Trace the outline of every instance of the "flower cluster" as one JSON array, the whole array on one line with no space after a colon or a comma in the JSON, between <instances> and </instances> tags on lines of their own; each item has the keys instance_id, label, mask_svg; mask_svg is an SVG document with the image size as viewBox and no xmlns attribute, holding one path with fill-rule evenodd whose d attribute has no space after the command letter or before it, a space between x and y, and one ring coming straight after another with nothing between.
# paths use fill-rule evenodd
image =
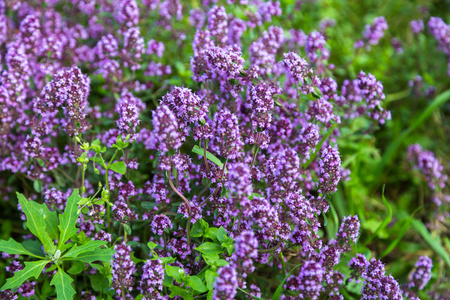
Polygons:
<instances>
[{"instance_id":1,"label":"flower cluster","mask_svg":"<svg viewBox=\"0 0 450 300\"><path fill-rule=\"evenodd\" d=\"M377 17L372 21L372 25L367 24L365 27L365 31L363 33L363 39L356 42L355 44L355 48L360 48L365 47L369 49L373 45L377 45L380 39L384 36L384 31L388 30L388 25L384 17L380 16L382 17Z\"/></svg>"}]
</instances>

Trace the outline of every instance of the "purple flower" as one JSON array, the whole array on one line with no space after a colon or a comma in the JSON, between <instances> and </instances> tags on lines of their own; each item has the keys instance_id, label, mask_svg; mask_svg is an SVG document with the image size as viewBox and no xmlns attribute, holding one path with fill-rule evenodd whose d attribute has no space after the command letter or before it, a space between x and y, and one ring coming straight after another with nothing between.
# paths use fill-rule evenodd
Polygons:
<instances>
[{"instance_id":1,"label":"purple flower","mask_svg":"<svg viewBox=\"0 0 450 300\"><path fill-rule=\"evenodd\" d=\"M350 269L352 273L351 272L351 276L350 281L356 280L357 283L360 282L359 278L366 272L368 265L369 267L369 263L363 254L358 253L357 256L352 258L348 264L348 266Z\"/></svg>"},{"instance_id":2,"label":"purple flower","mask_svg":"<svg viewBox=\"0 0 450 300\"><path fill-rule=\"evenodd\" d=\"M160 41L161 42L154 41L156 40L151 39L147 44L147 50L146 54L150 55L155 54L159 57L162 57L165 49L164 43Z\"/></svg>"},{"instance_id":3,"label":"purple flower","mask_svg":"<svg viewBox=\"0 0 450 300\"><path fill-rule=\"evenodd\" d=\"M155 215L151 223L151 229L153 233L159 235L163 235L165 229L171 229L172 227L172 223L169 217L163 214L159 214L161 215Z\"/></svg>"},{"instance_id":4,"label":"purple flower","mask_svg":"<svg viewBox=\"0 0 450 300\"><path fill-rule=\"evenodd\" d=\"M410 26L414 34L418 34L424 30L424 24L423 20L419 19L420 20L413 20L410 22Z\"/></svg>"},{"instance_id":5,"label":"purple flower","mask_svg":"<svg viewBox=\"0 0 450 300\"><path fill-rule=\"evenodd\" d=\"M228 165L228 189L231 196L245 197L249 196L252 192L251 173L249 168L246 164L242 163L234 163Z\"/></svg>"},{"instance_id":6,"label":"purple flower","mask_svg":"<svg viewBox=\"0 0 450 300\"><path fill-rule=\"evenodd\" d=\"M398 282L391 275L387 276L385 274L385 269L383 264L379 260L373 259L369 262L366 272L362 275L365 280L361 291L362 297L361 299L370 299L401 300L403 299Z\"/></svg>"},{"instance_id":7,"label":"purple flower","mask_svg":"<svg viewBox=\"0 0 450 300\"><path fill-rule=\"evenodd\" d=\"M320 33L316 31L315 31L313 32L312 32L308 35L305 47L306 52L309 59L313 64L318 62L319 60L321 61L326 60L328 59L330 54L328 49L325 47L326 41L324 36Z\"/></svg>"},{"instance_id":8,"label":"purple flower","mask_svg":"<svg viewBox=\"0 0 450 300\"><path fill-rule=\"evenodd\" d=\"M240 156L244 144L241 136L239 126L239 122L237 116L232 114L229 110L225 109L215 113L213 121L213 137L211 141L213 143L211 146L218 154L226 158L230 159L234 159Z\"/></svg>"},{"instance_id":9,"label":"purple flower","mask_svg":"<svg viewBox=\"0 0 450 300\"><path fill-rule=\"evenodd\" d=\"M157 259L158 260L147 260L142 269L143 273L139 282L139 287L137 288L144 297L146 299L160 299L161 295L160 294L163 290L164 270L163 265L161 260Z\"/></svg>"},{"instance_id":10,"label":"purple flower","mask_svg":"<svg viewBox=\"0 0 450 300\"><path fill-rule=\"evenodd\" d=\"M360 222L357 215L353 216L348 216L343 218L341 225L337 234L336 233L336 238L333 244L340 249L345 252L349 252L351 249L351 243L356 243L358 239L359 235L360 227Z\"/></svg>"},{"instance_id":11,"label":"purple flower","mask_svg":"<svg viewBox=\"0 0 450 300\"><path fill-rule=\"evenodd\" d=\"M125 27L130 28L138 25L139 19L139 9L136 0L122 0L118 1L117 6L116 18L120 24L124 25Z\"/></svg>"},{"instance_id":12,"label":"purple flower","mask_svg":"<svg viewBox=\"0 0 450 300\"><path fill-rule=\"evenodd\" d=\"M305 78L307 78L312 72L312 70L307 62L297 54L293 52L284 53L284 58L282 63L287 70L288 78L294 83L302 84Z\"/></svg>"},{"instance_id":13,"label":"purple flower","mask_svg":"<svg viewBox=\"0 0 450 300\"><path fill-rule=\"evenodd\" d=\"M276 92L276 90L268 84L264 82L262 82L256 85L252 85L248 93L249 102L250 108L252 112L251 117L252 125L253 129L259 128L264 130L268 128L271 122L272 118L272 112L274 105L274 95Z\"/></svg>"},{"instance_id":14,"label":"purple flower","mask_svg":"<svg viewBox=\"0 0 450 300\"><path fill-rule=\"evenodd\" d=\"M258 241L255 236L253 231L243 231L240 235L235 238L235 252L232 258L234 268L238 271L241 276L245 277L248 273L252 273L255 268L252 261L258 257Z\"/></svg>"},{"instance_id":15,"label":"purple flower","mask_svg":"<svg viewBox=\"0 0 450 300\"><path fill-rule=\"evenodd\" d=\"M162 105L157 107L153 113L153 117L152 121L153 125L153 141L154 149L163 152L167 152L171 149L177 150L181 146L184 139L179 131L178 125L178 121L173 113L167 105Z\"/></svg>"},{"instance_id":16,"label":"purple flower","mask_svg":"<svg viewBox=\"0 0 450 300\"><path fill-rule=\"evenodd\" d=\"M329 146L323 149L318 165L319 165L319 170L318 174L319 178L319 182L318 191L323 194L332 193L337 190L337 186L340 180L340 175L341 161L339 152L337 145L333 147Z\"/></svg>"},{"instance_id":17,"label":"purple flower","mask_svg":"<svg viewBox=\"0 0 450 300\"><path fill-rule=\"evenodd\" d=\"M417 291L422 290L431 278L431 271L432 265L433 267L432 261L429 257L425 256L421 256L415 265L415 269L411 274L409 277L409 281L408 286L409 289L413 289Z\"/></svg>"},{"instance_id":18,"label":"purple flower","mask_svg":"<svg viewBox=\"0 0 450 300\"><path fill-rule=\"evenodd\" d=\"M197 122L205 117L208 109L206 101L204 101L196 94L192 92L189 88L179 87L175 87L172 91L163 96L161 101L161 105L166 105L173 111L175 115L178 119L178 123L192 123Z\"/></svg>"},{"instance_id":19,"label":"purple flower","mask_svg":"<svg viewBox=\"0 0 450 300\"><path fill-rule=\"evenodd\" d=\"M384 31L388 29L388 25L384 17L380 16L382 17L377 17L373 19L372 25L367 24L365 27L365 31L363 33L363 39L355 43L355 48L360 48L365 46L369 49L371 45L377 45L379 41L384 35Z\"/></svg>"},{"instance_id":20,"label":"purple flower","mask_svg":"<svg viewBox=\"0 0 450 300\"><path fill-rule=\"evenodd\" d=\"M112 258L111 264L112 280L112 287L119 296L122 292L127 293L132 291L134 286L135 281L134 274L136 271L135 265L130 256L131 252L131 247L126 245L125 242L121 244L116 244L114 247L115 252Z\"/></svg>"},{"instance_id":21,"label":"purple flower","mask_svg":"<svg viewBox=\"0 0 450 300\"><path fill-rule=\"evenodd\" d=\"M324 270L321 264L317 262L313 261L305 261L302 266L298 276L298 281L299 285L296 288L297 291L299 291L299 298L309 298L313 300L319 299L318 298L322 289L322 281L324 274Z\"/></svg>"},{"instance_id":22,"label":"purple flower","mask_svg":"<svg viewBox=\"0 0 450 300\"><path fill-rule=\"evenodd\" d=\"M141 67L140 63L142 59L142 56L145 52L145 47L144 40L141 35L139 27L130 27L124 34L124 46L120 54L123 61L124 66L129 68L134 71L140 69Z\"/></svg>"},{"instance_id":23,"label":"purple flower","mask_svg":"<svg viewBox=\"0 0 450 300\"><path fill-rule=\"evenodd\" d=\"M41 33L40 31L41 27L39 19L36 15L27 15L20 25L20 36L25 48L27 53L33 53L37 47L41 37Z\"/></svg>"},{"instance_id":24,"label":"purple flower","mask_svg":"<svg viewBox=\"0 0 450 300\"><path fill-rule=\"evenodd\" d=\"M228 17L225 8L221 6L214 5L208 12L208 29L210 32L212 37L214 37L217 45L223 46L227 44L228 34Z\"/></svg>"},{"instance_id":25,"label":"purple flower","mask_svg":"<svg viewBox=\"0 0 450 300\"><path fill-rule=\"evenodd\" d=\"M96 48L95 46L95 51L99 59L102 61L106 59L110 59L116 57L118 54L118 42L116 38L111 34L107 34L107 35L102 37L97 43Z\"/></svg>"},{"instance_id":26,"label":"purple flower","mask_svg":"<svg viewBox=\"0 0 450 300\"><path fill-rule=\"evenodd\" d=\"M238 283L238 278L236 270L231 266L226 266L219 268L217 272L218 276L214 284L214 289L212 299L217 300L230 300L234 299L237 291Z\"/></svg>"},{"instance_id":27,"label":"purple flower","mask_svg":"<svg viewBox=\"0 0 450 300\"><path fill-rule=\"evenodd\" d=\"M241 37L243 34L247 29L246 23L242 20L237 18L233 18L229 23L228 41L229 45L241 45L241 40L240 42Z\"/></svg>"}]
</instances>

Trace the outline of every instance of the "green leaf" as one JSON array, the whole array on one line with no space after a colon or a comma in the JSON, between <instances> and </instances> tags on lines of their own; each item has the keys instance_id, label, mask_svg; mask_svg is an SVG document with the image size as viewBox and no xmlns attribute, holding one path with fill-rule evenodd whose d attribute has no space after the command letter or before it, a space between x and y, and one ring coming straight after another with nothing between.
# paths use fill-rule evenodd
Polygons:
<instances>
[{"instance_id":1,"label":"green leaf","mask_svg":"<svg viewBox=\"0 0 450 300\"><path fill-rule=\"evenodd\" d=\"M39 193L42 191L42 181L38 179L33 182L33 187L36 192Z\"/></svg>"},{"instance_id":2,"label":"green leaf","mask_svg":"<svg viewBox=\"0 0 450 300\"><path fill-rule=\"evenodd\" d=\"M95 274L89 276L90 280L90 285L94 291L98 292L102 292L106 289L108 289L110 285L106 277L101 274Z\"/></svg>"},{"instance_id":3,"label":"green leaf","mask_svg":"<svg viewBox=\"0 0 450 300\"><path fill-rule=\"evenodd\" d=\"M438 236L434 238L430 233L426 227L422 222L417 220L412 220L412 224L414 228L422 237L427 243L435 252L437 254L444 260L446 264L450 267L450 258L449 254L443 247Z\"/></svg>"},{"instance_id":4,"label":"green leaf","mask_svg":"<svg viewBox=\"0 0 450 300\"><path fill-rule=\"evenodd\" d=\"M385 218L374 233L369 237L367 241L365 241L364 245L366 245L376 237L381 230L382 230L391 222L392 218L392 209L389 204L384 195L384 191L385 187L383 185L382 194L382 199L387 211L387 214Z\"/></svg>"},{"instance_id":5,"label":"green leaf","mask_svg":"<svg viewBox=\"0 0 450 300\"><path fill-rule=\"evenodd\" d=\"M106 248L105 249L101 248L97 248L96 250L88 252L85 252L78 255L72 260L76 260L88 263L91 263L95 261L99 261L106 262L110 261L114 252L112 249Z\"/></svg>"},{"instance_id":6,"label":"green leaf","mask_svg":"<svg viewBox=\"0 0 450 300\"><path fill-rule=\"evenodd\" d=\"M192 300L195 298L184 289L177 286L173 286L170 288L171 294L170 293L169 297L173 298L176 296L180 296L185 300Z\"/></svg>"},{"instance_id":7,"label":"green leaf","mask_svg":"<svg viewBox=\"0 0 450 300\"><path fill-rule=\"evenodd\" d=\"M218 244L210 242L205 242L198 247L194 248L198 251L204 254L209 255L220 254L223 252L221 247Z\"/></svg>"},{"instance_id":8,"label":"green leaf","mask_svg":"<svg viewBox=\"0 0 450 300\"><path fill-rule=\"evenodd\" d=\"M217 228L212 227L207 229L205 234L204 235L205 238L209 238L213 240L217 241L217 234L218 228Z\"/></svg>"},{"instance_id":9,"label":"green leaf","mask_svg":"<svg viewBox=\"0 0 450 300\"><path fill-rule=\"evenodd\" d=\"M71 237L79 231L76 227L76 223L78 216L77 209L78 211L78 203L81 199L78 193L78 189L74 189L71 196L67 200L66 207L64 213L60 217L60 225L59 223L60 234L59 247L67 241Z\"/></svg>"},{"instance_id":10,"label":"green leaf","mask_svg":"<svg viewBox=\"0 0 450 300\"><path fill-rule=\"evenodd\" d=\"M13 289L18 287L22 285L24 281L32 277L37 279L46 265L51 261L47 260L38 260L40 261L25 262L25 267L21 270L16 272L12 278L8 278L6 283L1 287L1 290Z\"/></svg>"},{"instance_id":11,"label":"green leaf","mask_svg":"<svg viewBox=\"0 0 450 300\"><path fill-rule=\"evenodd\" d=\"M77 261L73 261L72 264L72 266L67 270L67 274L68 273L72 275L80 274L84 269L86 264L82 262Z\"/></svg>"},{"instance_id":12,"label":"green leaf","mask_svg":"<svg viewBox=\"0 0 450 300\"><path fill-rule=\"evenodd\" d=\"M184 281L185 277L185 272L183 268L172 266L167 265L165 266L166 274L169 276L173 277L178 283L182 283Z\"/></svg>"},{"instance_id":13,"label":"green leaf","mask_svg":"<svg viewBox=\"0 0 450 300\"><path fill-rule=\"evenodd\" d=\"M271 299L274 300L279 300L283 291L283 287L284 283L287 279L288 278L292 275L296 268L297 268L303 264L298 264L292 269L291 270L280 283L278 286Z\"/></svg>"},{"instance_id":14,"label":"green leaf","mask_svg":"<svg viewBox=\"0 0 450 300\"><path fill-rule=\"evenodd\" d=\"M58 268L58 272L54 275L50 283L50 285L51 285L55 286L56 290L57 298L59 300L73 300L73 297L76 293L72 285L73 279L66 273L60 268Z\"/></svg>"},{"instance_id":15,"label":"green leaf","mask_svg":"<svg viewBox=\"0 0 450 300\"><path fill-rule=\"evenodd\" d=\"M222 227L224 226L220 226L220 228L218 230L216 235L218 240L222 243L223 242L227 239L227 235L226 230Z\"/></svg>"},{"instance_id":16,"label":"green leaf","mask_svg":"<svg viewBox=\"0 0 450 300\"><path fill-rule=\"evenodd\" d=\"M124 175L126 171L126 166L124 162L122 161L117 161L108 166L108 168L117 173Z\"/></svg>"},{"instance_id":17,"label":"green leaf","mask_svg":"<svg viewBox=\"0 0 450 300\"><path fill-rule=\"evenodd\" d=\"M147 243L148 247L152 250L157 246L157 244L153 242L152 243L151 241Z\"/></svg>"},{"instance_id":18,"label":"green leaf","mask_svg":"<svg viewBox=\"0 0 450 300\"><path fill-rule=\"evenodd\" d=\"M209 269L205 271L205 277L207 285L208 290L213 290L214 286L214 284L215 280L218 275L217 272L213 271Z\"/></svg>"},{"instance_id":19,"label":"green leaf","mask_svg":"<svg viewBox=\"0 0 450 300\"><path fill-rule=\"evenodd\" d=\"M201 279L195 276L190 276L190 277L188 280L188 285L194 289L194 290L199 292L202 293L206 292L208 290L206 286L203 283Z\"/></svg>"},{"instance_id":20,"label":"green leaf","mask_svg":"<svg viewBox=\"0 0 450 300\"><path fill-rule=\"evenodd\" d=\"M74 258L83 253L93 251L99 248L107 243L106 241L94 240L96 241L92 240L88 242L87 243L80 246L75 245L65 254L61 257L67 258L65 257L70 257Z\"/></svg>"},{"instance_id":21,"label":"green leaf","mask_svg":"<svg viewBox=\"0 0 450 300\"><path fill-rule=\"evenodd\" d=\"M0 240L0 251L11 255L12 254L27 255L32 256L38 258L43 258L36 255L24 248L24 246L13 239L11 237L8 241L2 240Z\"/></svg>"},{"instance_id":22,"label":"green leaf","mask_svg":"<svg viewBox=\"0 0 450 300\"><path fill-rule=\"evenodd\" d=\"M17 193L18 200L27 218L27 226L30 231L39 239L44 246L45 252L53 254L55 251L55 246L49 235L46 230L47 223L48 225L47 219L50 218L52 219L51 215L47 215L48 207L46 212L43 206L33 201L28 201L21 193Z\"/></svg>"},{"instance_id":23,"label":"green leaf","mask_svg":"<svg viewBox=\"0 0 450 300\"><path fill-rule=\"evenodd\" d=\"M220 159L208 151L206 151L206 158L218 166L222 169L223 168L223 164L220 160ZM195 145L191 151L203 157L205 153L204 149L196 145ZM225 173L228 173L228 170L225 170Z\"/></svg>"},{"instance_id":24,"label":"green leaf","mask_svg":"<svg viewBox=\"0 0 450 300\"><path fill-rule=\"evenodd\" d=\"M168 287L172 287L173 285L173 277L166 275L165 274L163 282L163 286Z\"/></svg>"}]
</instances>

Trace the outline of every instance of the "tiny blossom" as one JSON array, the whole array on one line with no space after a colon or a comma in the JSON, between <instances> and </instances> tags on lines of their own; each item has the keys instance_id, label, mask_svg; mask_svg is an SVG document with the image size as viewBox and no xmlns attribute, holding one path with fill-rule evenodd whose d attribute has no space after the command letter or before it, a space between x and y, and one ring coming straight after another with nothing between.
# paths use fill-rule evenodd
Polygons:
<instances>
[{"instance_id":1,"label":"tiny blossom","mask_svg":"<svg viewBox=\"0 0 450 300\"><path fill-rule=\"evenodd\" d=\"M435 156L433 152L427 150L423 150L419 144L413 144L408 147L408 156L410 160L414 163L413 167L424 175L430 189L435 190L446 187L445 186L448 178L443 172L444 167L440 163L438 159Z\"/></svg>"},{"instance_id":2,"label":"tiny blossom","mask_svg":"<svg viewBox=\"0 0 450 300\"><path fill-rule=\"evenodd\" d=\"M266 129L270 125L272 118L272 112L274 105L274 97L273 97L276 92L276 90L266 83L262 82L252 86L250 89L248 97L249 97L250 107L252 113L251 117L253 129L261 128L262 129Z\"/></svg>"},{"instance_id":3,"label":"tiny blossom","mask_svg":"<svg viewBox=\"0 0 450 300\"><path fill-rule=\"evenodd\" d=\"M126 27L131 28L129 27L137 26L139 21L139 11L138 6L136 0L120 0L117 4L117 17L116 17L120 24L122 24Z\"/></svg>"},{"instance_id":4,"label":"tiny blossom","mask_svg":"<svg viewBox=\"0 0 450 300\"><path fill-rule=\"evenodd\" d=\"M312 70L307 62L297 54L293 52L284 53L284 58L282 62L286 69L287 69L287 73L290 79L295 83L303 83L304 79L307 78L310 73L312 73Z\"/></svg>"},{"instance_id":5,"label":"tiny blossom","mask_svg":"<svg viewBox=\"0 0 450 300\"><path fill-rule=\"evenodd\" d=\"M224 79L226 80L239 78L238 77L243 68L244 60L241 55L240 49L236 47L229 46L224 48L218 47L213 47L207 50L205 54L205 61L208 73L210 79Z\"/></svg>"},{"instance_id":6,"label":"tiny blossom","mask_svg":"<svg viewBox=\"0 0 450 300\"><path fill-rule=\"evenodd\" d=\"M167 105L162 105L157 107L153 113L153 117L152 121L153 125L153 143L157 150L162 152L166 152L173 148L175 150L181 147L182 141L182 137L179 131L178 127L178 123L176 117Z\"/></svg>"},{"instance_id":7,"label":"tiny blossom","mask_svg":"<svg viewBox=\"0 0 450 300\"><path fill-rule=\"evenodd\" d=\"M99 59L103 61L104 60L108 58L110 59L113 58L118 55L118 42L116 38L111 34L107 34L107 35L102 37L98 42L95 48L95 51Z\"/></svg>"},{"instance_id":8,"label":"tiny blossom","mask_svg":"<svg viewBox=\"0 0 450 300\"><path fill-rule=\"evenodd\" d=\"M122 223L127 223L134 219L138 218L137 217L136 215L123 198L121 199L116 200L111 209L114 213L115 219L121 222Z\"/></svg>"},{"instance_id":9,"label":"tiny blossom","mask_svg":"<svg viewBox=\"0 0 450 300\"><path fill-rule=\"evenodd\" d=\"M163 290L164 268L161 260L157 259L158 260L147 260L142 268L143 272L142 276L140 277L138 289L143 296L144 294L144 299L159 299L160 294Z\"/></svg>"},{"instance_id":10,"label":"tiny blossom","mask_svg":"<svg viewBox=\"0 0 450 300\"><path fill-rule=\"evenodd\" d=\"M225 109L218 112L214 115L213 126L213 137L212 141L215 145L211 145L220 155L227 158L232 159L239 157L244 144L241 136L239 126L239 122L237 116L233 114L228 110Z\"/></svg>"},{"instance_id":11,"label":"tiny blossom","mask_svg":"<svg viewBox=\"0 0 450 300\"><path fill-rule=\"evenodd\" d=\"M240 235L235 238L235 253L233 257L233 265L240 274L245 274L253 272L255 268L253 265L253 260L259 256L257 251L258 247L258 241L255 236L253 231L243 231Z\"/></svg>"},{"instance_id":12,"label":"tiny blossom","mask_svg":"<svg viewBox=\"0 0 450 300\"><path fill-rule=\"evenodd\" d=\"M214 289L212 299L215 300L229 300L234 299L237 292L238 284L238 276L236 270L231 266L225 266L219 268L217 272L218 276L215 281L214 285Z\"/></svg>"},{"instance_id":13,"label":"tiny blossom","mask_svg":"<svg viewBox=\"0 0 450 300\"><path fill-rule=\"evenodd\" d=\"M175 87L172 91L163 96L161 101L161 105L165 105L169 107L178 119L179 121L189 123L193 123L198 121L204 118L207 112L207 103L201 99L198 95L193 92L188 88L180 87Z\"/></svg>"},{"instance_id":14,"label":"tiny blossom","mask_svg":"<svg viewBox=\"0 0 450 300\"><path fill-rule=\"evenodd\" d=\"M221 6L214 5L208 12L208 29L211 33L211 36L215 38L216 43L219 45L227 45L228 29L228 17L225 8Z\"/></svg>"},{"instance_id":15,"label":"tiny blossom","mask_svg":"<svg viewBox=\"0 0 450 300\"><path fill-rule=\"evenodd\" d=\"M423 20L419 19L420 20L413 20L410 22L410 26L414 34L418 34L424 30L424 24Z\"/></svg>"},{"instance_id":16,"label":"tiny blossom","mask_svg":"<svg viewBox=\"0 0 450 300\"><path fill-rule=\"evenodd\" d=\"M431 276L432 260L426 256L421 256L415 265L415 270L411 274L409 278L408 288L418 290L422 290L431 278Z\"/></svg>"},{"instance_id":17,"label":"tiny blossom","mask_svg":"<svg viewBox=\"0 0 450 300\"><path fill-rule=\"evenodd\" d=\"M189 21L191 25L198 29L203 28L203 27L205 23L205 17L206 19L205 12L199 7L196 8L191 10L190 13L189 17Z\"/></svg>"},{"instance_id":18,"label":"tiny blossom","mask_svg":"<svg viewBox=\"0 0 450 300\"><path fill-rule=\"evenodd\" d=\"M336 235L335 245L339 248L348 253L351 249L351 243L356 243L358 239L359 235L360 227L360 222L357 215L353 216L348 216L343 218L341 225L337 234Z\"/></svg>"},{"instance_id":19,"label":"tiny blossom","mask_svg":"<svg viewBox=\"0 0 450 300\"><path fill-rule=\"evenodd\" d=\"M228 43L231 45L241 45L241 41L240 41L243 34L247 29L246 23L242 20L237 18L233 18L230 22L229 26L228 39Z\"/></svg>"},{"instance_id":20,"label":"tiny blossom","mask_svg":"<svg viewBox=\"0 0 450 300\"><path fill-rule=\"evenodd\" d=\"M131 259L131 247L126 245L125 242L121 244L116 244L114 247L115 252L112 258L111 264L112 280L112 286L118 295L121 295L122 292L127 293L132 291L134 286L134 280L135 282L134 273L136 272L136 268L134 263Z\"/></svg>"},{"instance_id":21,"label":"tiny blossom","mask_svg":"<svg viewBox=\"0 0 450 300\"><path fill-rule=\"evenodd\" d=\"M380 39L384 36L384 31L388 30L388 25L384 17L380 16L382 17L377 17L373 19L372 25L367 24L365 27L365 31L363 33L363 39L355 43L355 48L360 48L365 46L369 48L370 48L371 45L377 45Z\"/></svg>"},{"instance_id":22,"label":"tiny blossom","mask_svg":"<svg viewBox=\"0 0 450 300\"><path fill-rule=\"evenodd\" d=\"M235 163L228 165L228 187L230 195L231 196L235 195L239 197L245 196L249 196L252 192L251 175L250 170L246 164L242 163Z\"/></svg>"},{"instance_id":23,"label":"tiny blossom","mask_svg":"<svg viewBox=\"0 0 450 300\"><path fill-rule=\"evenodd\" d=\"M392 38L391 40L391 44L397 54L402 54L403 52L403 48L402 43L399 39L395 38Z\"/></svg>"},{"instance_id":24,"label":"tiny blossom","mask_svg":"<svg viewBox=\"0 0 450 300\"><path fill-rule=\"evenodd\" d=\"M282 12L279 1L270 0L263 2L259 2L258 8L258 12L264 22L269 22L271 21L273 16L281 16Z\"/></svg>"},{"instance_id":25,"label":"tiny blossom","mask_svg":"<svg viewBox=\"0 0 450 300\"><path fill-rule=\"evenodd\" d=\"M362 298L360 299L370 299L399 300L403 300L398 282L391 275L385 276L385 270L384 265L379 260L373 259L369 262L366 272L362 275L365 280L361 290Z\"/></svg>"},{"instance_id":26,"label":"tiny blossom","mask_svg":"<svg viewBox=\"0 0 450 300\"><path fill-rule=\"evenodd\" d=\"M326 41L324 36L320 33L316 31L309 33L306 43L305 48L307 55L309 59L313 64L319 61L319 59L322 60L326 60L328 59L330 54L328 49L325 47Z\"/></svg>"},{"instance_id":27,"label":"tiny blossom","mask_svg":"<svg viewBox=\"0 0 450 300\"><path fill-rule=\"evenodd\" d=\"M318 191L323 194L332 193L337 190L337 186L340 180L340 173L341 161L339 151L337 145L333 147L329 146L324 149L321 154L321 157L318 164L319 166L319 184Z\"/></svg>"},{"instance_id":28,"label":"tiny blossom","mask_svg":"<svg viewBox=\"0 0 450 300\"><path fill-rule=\"evenodd\" d=\"M155 215L151 223L151 229L153 233L159 235L163 235L165 229L171 229L172 227L172 223L169 217L163 214L159 214L161 215Z\"/></svg>"},{"instance_id":29,"label":"tiny blossom","mask_svg":"<svg viewBox=\"0 0 450 300\"><path fill-rule=\"evenodd\" d=\"M435 17L431 17L428 23L429 31L434 37L438 43L438 49L446 55L449 60L448 67L448 74L450 77L450 25L446 24L441 18Z\"/></svg>"},{"instance_id":30,"label":"tiny blossom","mask_svg":"<svg viewBox=\"0 0 450 300\"><path fill-rule=\"evenodd\" d=\"M142 56L145 52L145 46L143 37L141 35L139 27L130 27L124 34L124 47L121 52L121 58L122 56L124 66L129 68L134 71L140 69L141 67Z\"/></svg>"},{"instance_id":31,"label":"tiny blossom","mask_svg":"<svg viewBox=\"0 0 450 300\"><path fill-rule=\"evenodd\" d=\"M318 299L320 292L322 288L322 279L324 275L324 271L321 264L317 262L313 261L305 261L302 266L298 276L299 286L295 289L299 291L299 298L309 298L313 300Z\"/></svg>"},{"instance_id":32,"label":"tiny blossom","mask_svg":"<svg viewBox=\"0 0 450 300\"><path fill-rule=\"evenodd\" d=\"M41 25L39 20L37 16L33 15L27 15L20 25L20 33L21 39L24 45L27 52L34 52L39 42L41 33L40 32Z\"/></svg>"},{"instance_id":33,"label":"tiny blossom","mask_svg":"<svg viewBox=\"0 0 450 300\"><path fill-rule=\"evenodd\" d=\"M356 282L360 282L359 278L365 273L369 263L365 257L365 256L359 253L354 257L352 258L348 264L348 266L350 269L352 273L351 272L351 276L350 281L356 280Z\"/></svg>"},{"instance_id":34,"label":"tiny blossom","mask_svg":"<svg viewBox=\"0 0 450 300\"><path fill-rule=\"evenodd\" d=\"M164 43L160 41L161 42L159 42L152 39L147 43L147 49L146 54L150 55L155 54L159 57L162 57L165 49Z\"/></svg>"}]
</instances>

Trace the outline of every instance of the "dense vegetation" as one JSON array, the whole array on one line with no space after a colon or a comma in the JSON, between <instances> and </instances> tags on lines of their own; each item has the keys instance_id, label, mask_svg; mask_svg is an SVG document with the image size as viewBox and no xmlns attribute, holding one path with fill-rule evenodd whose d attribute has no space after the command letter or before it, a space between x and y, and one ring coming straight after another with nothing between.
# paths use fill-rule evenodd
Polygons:
<instances>
[{"instance_id":1,"label":"dense vegetation","mask_svg":"<svg viewBox=\"0 0 450 300\"><path fill-rule=\"evenodd\" d=\"M448 187L450 132L450 17L448 1L370 1L154 0L28 0L1 0L0 5L0 46L2 69L0 76L0 107L1 299L420 299L450 299L450 192Z\"/></svg>"}]
</instances>

